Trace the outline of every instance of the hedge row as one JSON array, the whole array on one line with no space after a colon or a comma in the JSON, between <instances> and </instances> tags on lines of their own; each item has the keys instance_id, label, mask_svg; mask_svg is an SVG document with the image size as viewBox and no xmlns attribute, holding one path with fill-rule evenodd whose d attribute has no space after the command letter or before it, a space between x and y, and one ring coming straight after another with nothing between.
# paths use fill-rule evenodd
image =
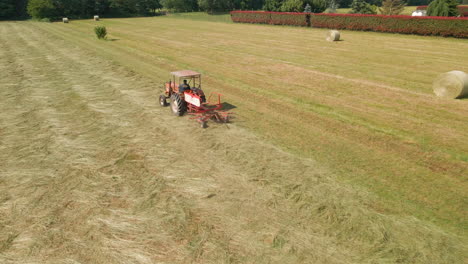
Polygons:
<instances>
[{"instance_id":1,"label":"hedge row","mask_svg":"<svg viewBox=\"0 0 468 264\"><path fill-rule=\"evenodd\" d=\"M321 28L342 29L385 32L409 34L429 35L464 38L468 38L468 18L434 17L389 16L377 15L345 14L316 14L294 13L268 12L258 11L231 11L231 17L234 22L251 23L257 23L281 25L309 26Z\"/></svg>"},{"instance_id":2,"label":"hedge row","mask_svg":"<svg viewBox=\"0 0 468 264\"><path fill-rule=\"evenodd\" d=\"M275 12L270 14L271 16L269 23L271 24L278 25L289 25L306 26L310 26L310 14L300 13L287 13Z\"/></svg>"},{"instance_id":3,"label":"hedge row","mask_svg":"<svg viewBox=\"0 0 468 264\"><path fill-rule=\"evenodd\" d=\"M403 16L364 15L338 14L333 15L323 14L315 14L311 20L313 27L359 30L409 34L428 35L451 37L468 38L468 19L464 18L419 17Z\"/></svg>"},{"instance_id":4,"label":"hedge row","mask_svg":"<svg viewBox=\"0 0 468 264\"><path fill-rule=\"evenodd\" d=\"M267 24L280 25L311 26L307 22L310 18L309 14L302 13L282 12L274 12L252 11L231 11L231 17L234 22L247 23L254 23Z\"/></svg>"}]
</instances>

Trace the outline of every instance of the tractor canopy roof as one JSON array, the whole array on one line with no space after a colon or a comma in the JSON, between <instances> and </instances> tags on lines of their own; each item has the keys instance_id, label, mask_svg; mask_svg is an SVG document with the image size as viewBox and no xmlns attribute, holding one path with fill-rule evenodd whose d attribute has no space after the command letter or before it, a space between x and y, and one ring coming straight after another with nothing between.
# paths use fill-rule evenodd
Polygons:
<instances>
[{"instance_id":1,"label":"tractor canopy roof","mask_svg":"<svg viewBox=\"0 0 468 264\"><path fill-rule=\"evenodd\" d=\"M201 73L195 72L196 71L186 70L181 70L183 71L179 71L171 72L171 76L172 75L179 78L184 78L197 77L201 76Z\"/></svg>"}]
</instances>

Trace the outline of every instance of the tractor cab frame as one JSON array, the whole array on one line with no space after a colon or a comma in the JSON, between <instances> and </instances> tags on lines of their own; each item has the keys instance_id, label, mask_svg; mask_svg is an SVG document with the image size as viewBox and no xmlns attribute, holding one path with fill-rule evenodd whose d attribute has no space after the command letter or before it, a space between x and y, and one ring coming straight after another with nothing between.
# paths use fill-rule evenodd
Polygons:
<instances>
[{"instance_id":1,"label":"tractor cab frame","mask_svg":"<svg viewBox=\"0 0 468 264\"><path fill-rule=\"evenodd\" d=\"M191 88L200 89L201 89L201 74L197 72L189 70L185 70L181 71L171 72L171 76L172 76L171 80L169 82L169 86L173 89L170 89L174 92L179 92L179 86L183 84L183 80L187 80L188 83Z\"/></svg>"}]
</instances>

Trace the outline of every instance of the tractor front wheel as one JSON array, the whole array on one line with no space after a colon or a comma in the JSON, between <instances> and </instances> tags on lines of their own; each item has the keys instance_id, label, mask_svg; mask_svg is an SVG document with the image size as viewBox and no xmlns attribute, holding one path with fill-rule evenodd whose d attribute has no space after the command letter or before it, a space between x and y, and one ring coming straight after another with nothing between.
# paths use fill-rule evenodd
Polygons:
<instances>
[{"instance_id":1,"label":"tractor front wheel","mask_svg":"<svg viewBox=\"0 0 468 264\"><path fill-rule=\"evenodd\" d=\"M182 116L186 110L186 102L184 101L183 100L179 94L175 93L174 92L171 96L171 101L170 103L172 112L175 114L173 115Z\"/></svg>"},{"instance_id":2,"label":"tractor front wheel","mask_svg":"<svg viewBox=\"0 0 468 264\"><path fill-rule=\"evenodd\" d=\"M161 95L159 98L160 105L163 107L165 107L169 105L166 100L166 96L165 95Z\"/></svg>"}]
</instances>

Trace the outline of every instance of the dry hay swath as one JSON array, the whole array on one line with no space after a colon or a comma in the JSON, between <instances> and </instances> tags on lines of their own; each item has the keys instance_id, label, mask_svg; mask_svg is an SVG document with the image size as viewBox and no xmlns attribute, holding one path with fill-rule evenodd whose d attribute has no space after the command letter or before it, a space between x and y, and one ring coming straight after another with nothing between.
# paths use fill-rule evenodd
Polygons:
<instances>
[{"instance_id":1,"label":"dry hay swath","mask_svg":"<svg viewBox=\"0 0 468 264\"><path fill-rule=\"evenodd\" d=\"M332 42L332 41L336 41L340 40L340 32L336 30L330 30L327 35L327 36L326 40Z\"/></svg>"},{"instance_id":2,"label":"dry hay swath","mask_svg":"<svg viewBox=\"0 0 468 264\"><path fill-rule=\"evenodd\" d=\"M457 98L468 97L468 74L461 71L451 71L440 75L437 77L433 83L433 89L435 94L440 97L451 98Z\"/></svg>"},{"instance_id":3,"label":"dry hay swath","mask_svg":"<svg viewBox=\"0 0 468 264\"><path fill-rule=\"evenodd\" d=\"M94 21L99 21L100 19L98 15L95 15L94 17Z\"/></svg>"},{"instance_id":4,"label":"dry hay swath","mask_svg":"<svg viewBox=\"0 0 468 264\"><path fill-rule=\"evenodd\" d=\"M67 18L63 18L62 21L63 19L63 23L69 23L69 19Z\"/></svg>"}]
</instances>

